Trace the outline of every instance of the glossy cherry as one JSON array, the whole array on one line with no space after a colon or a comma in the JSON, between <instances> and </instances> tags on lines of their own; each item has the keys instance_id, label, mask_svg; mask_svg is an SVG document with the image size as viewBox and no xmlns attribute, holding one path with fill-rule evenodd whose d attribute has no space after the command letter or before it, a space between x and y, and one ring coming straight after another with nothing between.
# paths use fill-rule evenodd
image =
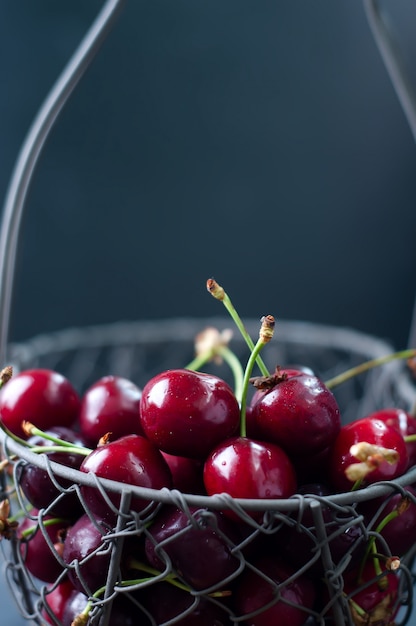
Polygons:
<instances>
[{"instance_id":1,"label":"glossy cherry","mask_svg":"<svg viewBox=\"0 0 416 626\"><path fill-rule=\"evenodd\" d=\"M204 466L204 484L209 495L225 493L235 498L262 499L287 498L293 495L296 490L296 478L294 469L286 453L277 445L262 442L239 436L228 440L218 445L212 452L207 459ZM260 513L253 513L254 518L263 515Z\"/></svg>"},{"instance_id":2,"label":"glossy cherry","mask_svg":"<svg viewBox=\"0 0 416 626\"><path fill-rule=\"evenodd\" d=\"M384 480L391 480L403 474L408 466L408 458L406 445L402 436L396 429L377 419L362 418L343 426L334 444L331 455L329 476L335 489L339 491L350 491L356 481L347 477L346 470L354 464L361 463L360 459L351 453L352 446L365 442L389 450L397 452L397 459L393 461L380 460L372 471L367 474L360 484L364 485Z\"/></svg>"},{"instance_id":3,"label":"glossy cherry","mask_svg":"<svg viewBox=\"0 0 416 626\"><path fill-rule=\"evenodd\" d=\"M395 493L383 498L378 498L365 503L361 508L364 512L366 520L371 524L371 530L378 531L386 543L392 555L403 557L414 544L416 535L416 489L411 486L406 486L403 493ZM378 548L378 550L384 552L382 544Z\"/></svg>"},{"instance_id":4,"label":"glossy cherry","mask_svg":"<svg viewBox=\"0 0 416 626\"><path fill-rule=\"evenodd\" d=\"M203 462L199 460L175 455L171 455L162 451L162 455L169 466L172 476L172 487L184 493L197 494L204 494L205 492L203 480Z\"/></svg>"},{"instance_id":5,"label":"glossy cherry","mask_svg":"<svg viewBox=\"0 0 416 626\"><path fill-rule=\"evenodd\" d=\"M100 438L111 431L112 440L122 436L132 434L144 434L140 422L140 409L141 389L131 381L119 376L108 375L98 380L82 395L79 415L79 426L81 431L92 445L96 445Z\"/></svg>"},{"instance_id":6,"label":"glossy cherry","mask_svg":"<svg viewBox=\"0 0 416 626\"><path fill-rule=\"evenodd\" d=\"M68 530L63 547L63 559L68 567L68 577L75 589L88 595L94 592L105 583L111 556L111 544L104 540L109 531L108 526L98 518L93 521L85 512Z\"/></svg>"},{"instance_id":7,"label":"glossy cherry","mask_svg":"<svg viewBox=\"0 0 416 626\"><path fill-rule=\"evenodd\" d=\"M379 410L367 416L370 419L377 419L383 421L389 426L395 429L404 437L416 434L416 421L415 417L403 409L392 407ZM410 467L416 464L416 441L411 441L406 443L409 466Z\"/></svg>"},{"instance_id":8,"label":"glossy cherry","mask_svg":"<svg viewBox=\"0 0 416 626\"><path fill-rule=\"evenodd\" d=\"M344 576L344 592L349 600L350 609L356 624L376 624L387 625L394 624L394 620L399 608L398 598L399 592L399 577L396 572L388 571L380 564L383 575L379 579L373 560L369 559L362 570L351 571Z\"/></svg>"},{"instance_id":9,"label":"glossy cherry","mask_svg":"<svg viewBox=\"0 0 416 626\"><path fill-rule=\"evenodd\" d=\"M10 379L0 391L0 415L1 421L6 428L14 434L26 440L27 436L21 428L22 421L29 421L42 430L47 430L54 426L61 426L72 427L77 419L80 405L80 397L68 379L59 373L48 369L29 369L21 372Z\"/></svg>"},{"instance_id":10,"label":"glossy cherry","mask_svg":"<svg viewBox=\"0 0 416 626\"><path fill-rule=\"evenodd\" d=\"M48 471L34 464L26 464L21 467L19 478L19 484L23 492L31 504L38 509L48 509L49 513L67 518L72 519L80 514L82 507L75 491L65 492L72 485L72 481L56 476L52 480ZM68 449L68 452L47 452L49 460L78 470L85 456L77 453L74 449ZM74 447L79 446L86 446L87 442L78 431L65 427L55 427L45 431L45 435L51 435L64 441L73 443ZM51 442L39 435L33 435L28 440L28 444L39 447L50 446Z\"/></svg>"},{"instance_id":11,"label":"glossy cherry","mask_svg":"<svg viewBox=\"0 0 416 626\"><path fill-rule=\"evenodd\" d=\"M66 578L57 585L51 585L50 590L46 589L44 607L42 610L42 618L49 624L55 625L56 623L51 616L55 617L62 622L63 620L65 607L73 595L78 593L73 586L71 582L68 578ZM84 594L84 598L86 602L86 597Z\"/></svg>"},{"instance_id":12,"label":"glossy cherry","mask_svg":"<svg viewBox=\"0 0 416 626\"><path fill-rule=\"evenodd\" d=\"M200 590L219 586L224 579L237 575L240 565L240 559L231 553L231 548L237 537L237 532L230 520L226 519L222 513L193 507L187 512L175 507L169 507L158 515L149 528L148 534L145 542L145 550L147 559L154 568L163 572L171 561L174 570L194 589Z\"/></svg>"},{"instance_id":13,"label":"glossy cherry","mask_svg":"<svg viewBox=\"0 0 416 626\"><path fill-rule=\"evenodd\" d=\"M171 488L172 484L172 478L169 467L161 453L152 442L141 435L129 435L99 446L84 459L80 467L81 471L87 473L91 472L97 476L119 482L124 484L158 490L164 487ZM111 523L115 521L117 514L105 501L97 488L83 485L81 489L87 504L92 512L99 517L107 520ZM130 508L138 513L149 505L149 499L138 497L133 497ZM120 497L118 493L108 492L108 497L116 509L120 506Z\"/></svg>"},{"instance_id":14,"label":"glossy cherry","mask_svg":"<svg viewBox=\"0 0 416 626\"><path fill-rule=\"evenodd\" d=\"M311 455L319 452L332 445L341 427L340 411L336 399L332 393L318 377L304 372L291 373L285 378L283 369L282 375L277 377L276 382L253 406L253 418L256 424L257 436L281 446L286 452L300 456L304 454Z\"/></svg>"},{"instance_id":15,"label":"glossy cherry","mask_svg":"<svg viewBox=\"0 0 416 626\"><path fill-rule=\"evenodd\" d=\"M238 428L240 417L239 404L230 386L221 379L213 375L181 369L164 371L152 379L144 386L141 401L141 423L146 436L162 450L171 454L203 459L217 444L235 433Z\"/></svg>"},{"instance_id":16,"label":"glossy cherry","mask_svg":"<svg viewBox=\"0 0 416 626\"><path fill-rule=\"evenodd\" d=\"M64 543L64 539L68 526L68 522L61 519L46 515L42 516L41 520L37 520L38 511L34 509L30 511L30 516L26 517L19 525L18 530L18 536L20 539L20 550L26 569L36 578L47 583L53 583L63 571L62 554Z\"/></svg>"}]
</instances>

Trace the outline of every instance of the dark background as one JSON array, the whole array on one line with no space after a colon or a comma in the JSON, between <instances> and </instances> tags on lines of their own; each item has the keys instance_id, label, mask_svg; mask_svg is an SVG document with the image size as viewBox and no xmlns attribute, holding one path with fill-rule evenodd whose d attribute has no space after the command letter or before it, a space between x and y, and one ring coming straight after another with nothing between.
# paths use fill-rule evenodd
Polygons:
<instances>
[{"instance_id":1,"label":"dark background","mask_svg":"<svg viewBox=\"0 0 416 626\"><path fill-rule=\"evenodd\" d=\"M106 42L58 120L40 160L28 200L19 249L11 337L15 341L60 328L128 319L223 315L222 307L205 292L205 280L212 275L226 288L243 318L272 313L278 318L299 319L351 327L391 340L399 348L406 345L416 289L416 145L373 40L361 2L317 0L176 0L129 1ZM103 3L90 0L23 0L0 3L1 92L0 97L0 194L4 198L17 153L36 111ZM416 4L411 0L384 3L395 26L408 69L416 85Z\"/></svg>"}]
</instances>

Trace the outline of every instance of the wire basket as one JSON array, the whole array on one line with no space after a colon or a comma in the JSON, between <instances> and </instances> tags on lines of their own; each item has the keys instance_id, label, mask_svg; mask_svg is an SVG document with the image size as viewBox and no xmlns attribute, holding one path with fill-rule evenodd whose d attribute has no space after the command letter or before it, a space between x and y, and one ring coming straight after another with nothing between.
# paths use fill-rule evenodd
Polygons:
<instances>
[{"instance_id":1,"label":"wire basket","mask_svg":"<svg viewBox=\"0 0 416 626\"><path fill-rule=\"evenodd\" d=\"M38 454L0 430L2 499L11 505L11 511L1 510L4 575L23 618L38 624L107 626L234 625L252 626L392 624L383 614L383 606L401 626L409 621L412 609L414 545L402 550L396 540L390 541L380 520L404 501L408 510L416 509L416 496L411 486L416 482L416 467L397 479L346 493L326 494L307 487L288 499L251 500L172 489L146 489L84 473L50 460L47 454ZM49 368L64 374L81 394L98 379L109 374L124 377L141 386L162 370L182 367L192 359L195 335L209 325L221 330L230 327L230 319L181 319L117 323L103 327L75 328L41 336L21 344L9 346L7 340L14 267L20 221L28 188L41 148L59 112L97 50L122 2L108 1L50 95L33 126L17 166L6 203L0 243L0 362L13 365L16 372L31 368ZM299 322L278 322L278 338L268 346L263 357L271 371L277 365L309 368L324 381L369 359L380 358L394 351L387 342L352 330ZM345 423L381 408L395 406L409 411L414 405L414 384L401 362L394 361L345 382L334 391ZM32 466L44 471L56 493L46 506L34 513L21 488L23 473ZM349 571L365 562L368 550L375 550L391 569L369 578L362 586L349 587ZM371 617L361 614L357 595L368 587L380 590L391 578L397 586L394 595L383 594L380 611ZM91 539L87 553L71 560L64 559L62 550L81 520L81 531ZM100 521L91 508L85 489L95 490L113 513L112 523ZM246 344L237 333L230 344L243 363L248 357ZM205 369L228 381L230 374L224 364L208 364ZM70 498L72 515L57 518L56 510ZM258 321L248 320L245 327L253 337L258 331ZM33 558L31 550L40 543L44 549L42 558ZM263 589L260 601L252 603L253 589ZM66 598L66 612L61 611L60 599ZM156 535L156 527L172 530ZM138 500L144 504L139 508L131 506Z\"/></svg>"},{"instance_id":2,"label":"wire basket","mask_svg":"<svg viewBox=\"0 0 416 626\"><path fill-rule=\"evenodd\" d=\"M140 624L180 623L248 624L247 618L237 613L232 601L232 591L246 572L257 572L257 552L264 541L276 559L285 542L293 547L291 534L299 544L305 543L305 560L297 568L292 565L290 580L274 590L285 597L285 585L291 590L296 582L321 577L320 590L326 597L302 607L302 617L320 625L329 619L336 625L352 624L349 599L344 590L344 577L349 567L373 536L377 536L383 553L393 556L383 536L376 533L376 521L381 515L376 506L370 520L364 514L366 502L383 497L382 507L416 481L416 469L392 483L375 485L356 492L325 496L305 493L286 500L241 501L221 496L207 496L171 490L153 491L95 478L53 462L3 435L2 440L5 457L11 461L13 469L5 480L3 492L17 510L28 510L28 504L18 487L23 468L29 464L46 469L58 490L56 498L31 521L47 543L57 565L56 579L41 582L27 566L24 546L31 546L14 535L3 545L6 577L22 615L39 624L45 623L62 624L54 615L48 599L70 570L78 572L83 581L84 561L66 565L49 534L47 521L51 517L58 501L74 492L80 506L73 505L79 517L85 512L94 519L82 493L82 485L89 485L108 493L119 492L122 499L115 526L97 528L102 537L93 554L85 558L86 563L99 553L106 565L105 576L100 577L103 590L94 600L88 624L113 624L110 606L113 602ZM17 370L33 367L46 367L65 373L81 392L102 376L110 373L128 378L143 386L150 377L163 370L181 366L193 357L193 337L204 327L211 326L221 329L231 326L229 319L179 319L156 322L120 323L102 327L72 329L38 337L24 344L10 347L11 362ZM368 359L377 358L391 352L391 347L381 340L349 330L296 322L279 322L279 339L269 345L265 355L266 364L272 368L276 363L307 366L325 380ZM345 420L350 420L382 407L397 406L408 407L415 394L400 362L393 362L379 369L368 372L334 389ZM202 587L180 567L170 548L188 533L191 544L195 542L195 532L215 538L226 552L232 565L226 576L220 575L207 587ZM164 597L162 582L173 578L187 588L188 602L161 622L151 617L153 588ZM149 543L164 556L159 573L126 577L124 562L141 541ZM183 511L189 522L159 544L152 535L152 519L156 523L163 510L173 507ZM407 622L412 600L411 553L402 556L399 601L403 605L400 624ZM226 532L219 523L219 510L229 508L239 517L238 538ZM232 349L242 361L247 357L247 348L242 338L235 336L232 341ZM140 515L130 510L130 502L135 496L150 503ZM205 368L227 379L227 369L213 364ZM335 538L353 536L340 553ZM96 592L85 580L84 603ZM258 322L249 320L246 326L251 334L258 328ZM221 594L229 592L231 596L222 601ZM200 559L207 558L202 545ZM261 517L251 515L253 511L261 511ZM284 559L291 561L284 549ZM209 563L201 561L204 569Z\"/></svg>"}]
</instances>

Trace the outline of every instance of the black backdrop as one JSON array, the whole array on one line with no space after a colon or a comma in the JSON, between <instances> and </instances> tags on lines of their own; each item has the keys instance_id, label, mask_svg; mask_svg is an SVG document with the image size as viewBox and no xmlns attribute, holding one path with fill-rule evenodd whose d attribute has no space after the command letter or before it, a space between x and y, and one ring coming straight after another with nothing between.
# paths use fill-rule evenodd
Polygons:
<instances>
[{"instance_id":1,"label":"black backdrop","mask_svg":"<svg viewBox=\"0 0 416 626\"><path fill-rule=\"evenodd\" d=\"M400 348L406 345L416 288L416 146L369 30L361 1L285 0L129 0L101 52L75 92L56 125L41 158L26 209L18 258L11 338L20 341L39 332L124 319L222 315L221 307L205 291L205 279L213 275L228 290L243 318L272 313L278 318L301 319L356 328L391 340ZM17 152L38 107L102 4L96 0L22 0L0 3L1 92L0 97L0 193L5 194ZM396 27L410 73L416 86L416 5L410 0L384 2Z\"/></svg>"}]
</instances>

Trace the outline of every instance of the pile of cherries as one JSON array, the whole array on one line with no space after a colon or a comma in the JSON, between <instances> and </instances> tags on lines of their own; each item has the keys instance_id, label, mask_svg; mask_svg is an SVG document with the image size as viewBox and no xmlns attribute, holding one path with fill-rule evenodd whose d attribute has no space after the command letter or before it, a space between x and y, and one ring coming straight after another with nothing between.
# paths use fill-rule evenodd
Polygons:
<instances>
[{"instance_id":1,"label":"pile of cherries","mask_svg":"<svg viewBox=\"0 0 416 626\"><path fill-rule=\"evenodd\" d=\"M331 495L358 490L378 481L390 481L406 473L416 462L416 419L401 408L387 408L343 426L335 395L311 370L279 367L270 375L251 378L251 393L239 399L229 383L214 375L186 368L163 371L147 382L142 390L131 380L112 375L100 379L80 395L61 373L45 369L26 370L12 376L0 389L0 420L7 434L49 460L125 487L124 492L100 489L86 481L76 485L41 465L4 458L3 472L13 460L21 496L16 503L29 505L12 516L7 499L0 504L0 521L4 537L17 540L23 565L45 588L39 599L44 623L80 626L96 622L108 598L112 599L110 626L145 626L168 623L189 626L225 626L236 622L245 626L300 626L336 622L338 611L347 608L355 624L392 625L400 605L401 563L416 539L416 492L412 486L402 488L393 483L389 495L344 507L332 504ZM291 499L302 504L284 509L264 506L264 500ZM111 560L117 547L117 561L111 589L107 580ZM317 514L327 534L325 546L316 529ZM130 491L129 485L171 495L157 500L153 491Z\"/></svg>"}]
</instances>

